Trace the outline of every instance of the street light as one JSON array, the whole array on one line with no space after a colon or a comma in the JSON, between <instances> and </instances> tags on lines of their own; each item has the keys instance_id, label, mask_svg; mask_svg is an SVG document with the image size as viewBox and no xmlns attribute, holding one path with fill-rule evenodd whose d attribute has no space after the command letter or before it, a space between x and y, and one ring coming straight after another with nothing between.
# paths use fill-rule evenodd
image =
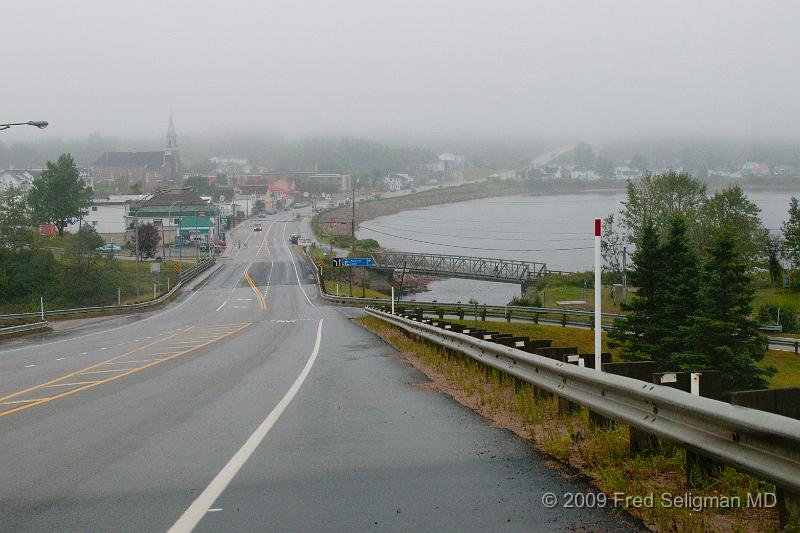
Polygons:
<instances>
[{"instance_id":1,"label":"street light","mask_svg":"<svg viewBox=\"0 0 800 533\"><path fill-rule=\"evenodd\" d=\"M17 126L26 125L33 126L43 130L45 128L50 124L46 121L27 121L29 122L14 123L0 124L0 131L8 129L13 126Z\"/></svg>"}]
</instances>

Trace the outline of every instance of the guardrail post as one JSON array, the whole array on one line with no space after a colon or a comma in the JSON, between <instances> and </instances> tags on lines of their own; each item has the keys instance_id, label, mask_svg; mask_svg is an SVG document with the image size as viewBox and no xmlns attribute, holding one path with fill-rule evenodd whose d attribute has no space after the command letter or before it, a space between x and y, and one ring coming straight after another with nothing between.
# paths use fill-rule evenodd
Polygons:
<instances>
[{"instance_id":1,"label":"guardrail post","mask_svg":"<svg viewBox=\"0 0 800 533\"><path fill-rule=\"evenodd\" d=\"M715 462L691 449L685 449L686 457L686 467L687 483L690 487L696 485L696 475L710 475L716 466ZM692 372L661 372L653 374L652 379L653 383L681 390L687 393L692 393ZM718 400L722 397L721 375L718 371L706 370L700 373L696 394L702 396Z\"/></svg>"},{"instance_id":2,"label":"guardrail post","mask_svg":"<svg viewBox=\"0 0 800 533\"><path fill-rule=\"evenodd\" d=\"M539 323L539 313L537 312L538 313L534 313L534 324L538 325Z\"/></svg>"},{"instance_id":3,"label":"guardrail post","mask_svg":"<svg viewBox=\"0 0 800 533\"><path fill-rule=\"evenodd\" d=\"M439 319L442 320L444 319L444 312L443 308L437 308L436 311L436 313Z\"/></svg>"},{"instance_id":4,"label":"guardrail post","mask_svg":"<svg viewBox=\"0 0 800 533\"><path fill-rule=\"evenodd\" d=\"M513 311L511 311L509 310L506 315L506 319L507 323L510 323L512 318Z\"/></svg>"},{"instance_id":5,"label":"guardrail post","mask_svg":"<svg viewBox=\"0 0 800 533\"><path fill-rule=\"evenodd\" d=\"M800 345L800 341L795 341L794 344L794 353L797 355L799 351Z\"/></svg>"},{"instance_id":6,"label":"guardrail post","mask_svg":"<svg viewBox=\"0 0 800 533\"><path fill-rule=\"evenodd\" d=\"M619 362L604 364L602 366L602 370L608 373L639 380L648 383L652 382L653 373L657 370L657 364L653 361L635 361L633 362ZM635 455L653 449L658 446L659 441L657 437L633 427L629 427L629 447L631 455Z\"/></svg>"},{"instance_id":7,"label":"guardrail post","mask_svg":"<svg viewBox=\"0 0 800 533\"><path fill-rule=\"evenodd\" d=\"M793 418L800 419L800 387L791 387L787 388L733 392L730 399L731 404L755 409ZM796 520L800 520L800 494L790 492L778 487L776 493L780 527L785 528L791 516Z\"/></svg>"},{"instance_id":8,"label":"guardrail post","mask_svg":"<svg viewBox=\"0 0 800 533\"><path fill-rule=\"evenodd\" d=\"M567 319L567 314L562 314L562 318L561 323L562 327L566 327Z\"/></svg>"},{"instance_id":9,"label":"guardrail post","mask_svg":"<svg viewBox=\"0 0 800 533\"><path fill-rule=\"evenodd\" d=\"M457 309L457 314L460 320L464 320L464 312L463 308L459 307Z\"/></svg>"},{"instance_id":10,"label":"guardrail post","mask_svg":"<svg viewBox=\"0 0 800 533\"><path fill-rule=\"evenodd\" d=\"M481 312L481 320L485 322L486 321L487 311L485 306L484 306Z\"/></svg>"}]
</instances>

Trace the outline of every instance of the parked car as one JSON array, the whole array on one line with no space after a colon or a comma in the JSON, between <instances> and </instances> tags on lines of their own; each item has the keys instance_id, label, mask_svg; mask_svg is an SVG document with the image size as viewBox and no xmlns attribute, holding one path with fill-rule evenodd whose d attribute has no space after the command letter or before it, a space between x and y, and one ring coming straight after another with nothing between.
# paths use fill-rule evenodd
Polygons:
<instances>
[{"instance_id":1,"label":"parked car","mask_svg":"<svg viewBox=\"0 0 800 533\"><path fill-rule=\"evenodd\" d=\"M119 253L122 249L120 246L113 243L107 243L95 249L98 251L106 253Z\"/></svg>"},{"instance_id":2,"label":"parked car","mask_svg":"<svg viewBox=\"0 0 800 533\"><path fill-rule=\"evenodd\" d=\"M209 243L207 242L202 242L199 246L200 251L203 252L208 252L209 250Z\"/></svg>"}]
</instances>

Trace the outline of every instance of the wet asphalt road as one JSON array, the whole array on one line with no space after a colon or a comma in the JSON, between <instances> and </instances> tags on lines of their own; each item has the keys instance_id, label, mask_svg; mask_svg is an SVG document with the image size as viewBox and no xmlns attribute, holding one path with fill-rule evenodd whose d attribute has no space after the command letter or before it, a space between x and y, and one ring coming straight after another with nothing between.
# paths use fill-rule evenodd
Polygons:
<instances>
[{"instance_id":1,"label":"wet asphalt road","mask_svg":"<svg viewBox=\"0 0 800 533\"><path fill-rule=\"evenodd\" d=\"M317 299L310 269L285 242L297 223L280 221L280 215L267 218L261 233L244 223L233 237L248 243L223 260L218 272L162 310L99 321L66 331L2 343L0 356L0 531L165 531L177 524L177 530L220 531L316 530L471 531L637 530L640 526L626 516L609 510L548 509L541 504L542 493L589 492L590 486L543 467L543 458L512 433L488 426L478 415L440 394L414 385L426 379L381 340L350 322L347 311L325 306Z\"/></svg>"}]
</instances>

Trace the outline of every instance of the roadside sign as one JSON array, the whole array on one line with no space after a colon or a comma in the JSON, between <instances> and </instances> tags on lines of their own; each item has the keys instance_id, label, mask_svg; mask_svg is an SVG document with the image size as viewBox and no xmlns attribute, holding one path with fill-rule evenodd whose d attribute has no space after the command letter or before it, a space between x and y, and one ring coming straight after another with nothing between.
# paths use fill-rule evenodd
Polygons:
<instances>
[{"instance_id":1,"label":"roadside sign","mask_svg":"<svg viewBox=\"0 0 800 533\"><path fill-rule=\"evenodd\" d=\"M324 261L322 257L318 257L316 260L316 264L319 269L322 269L323 267Z\"/></svg>"},{"instance_id":2,"label":"roadside sign","mask_svg":"<svg viewBox=\"0 0 800 533\"><path fill-rule=\"evenodd\" d=\"M150 273L152 274L156 274L160 273L160 267L161 263L157 262L151 262L150 265Z\"/></svg>"},{"instance_id":3,"label":"roadside sign","mask_svg":"<svg viewBox=\"0 0 800 533\"><path fill-rule=\"evenodd\" d=\"M328 245L322 245L321 248L322 253L325 257L326 256L330 253L330 246Z\"/></svg>"},{"instance_id":4,"label":"roadside sign","mask_svg":"<svg viewBox=\"0 0 800 533\"><path fill-rule=\"evenodd\" d=\"M176 274L180 272L180 265L178 262L174 262L172 266L173 270Z\"/></svg>"},{"instance_id":5,"label":"roadside sign","mask_svg":"<svg viewBox=\"0 0 800 533\"><path fill-rule=\"evenodd\" d=\"M334 266L359 267L368 267L373 266L372 258L334 258L333 260Z\"/></svg>"}]
</instances>

